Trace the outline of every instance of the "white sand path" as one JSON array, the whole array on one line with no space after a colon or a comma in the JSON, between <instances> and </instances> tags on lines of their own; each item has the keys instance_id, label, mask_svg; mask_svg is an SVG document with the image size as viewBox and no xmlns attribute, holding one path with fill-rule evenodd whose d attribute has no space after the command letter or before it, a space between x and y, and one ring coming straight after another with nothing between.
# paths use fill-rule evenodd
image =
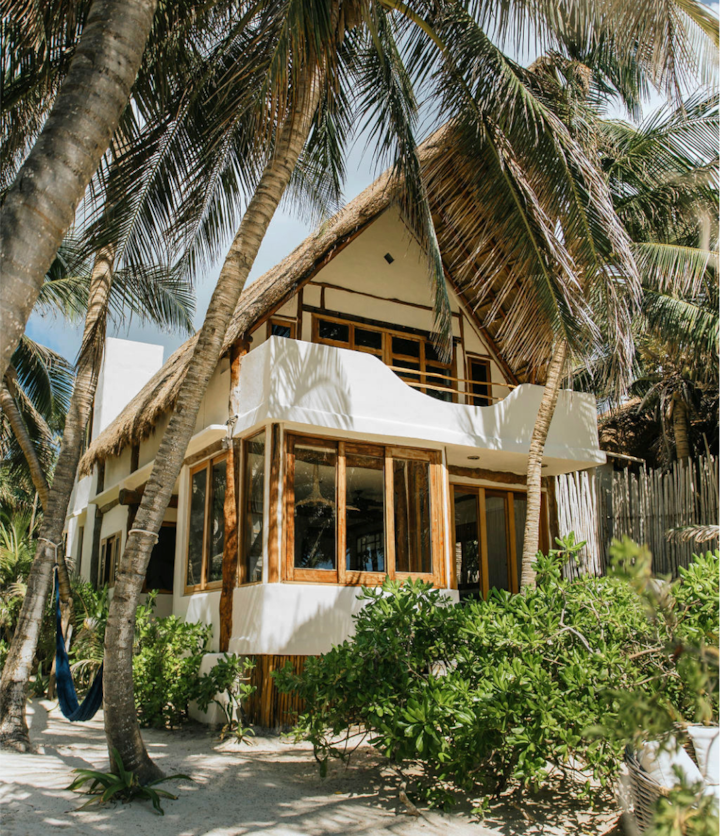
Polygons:
<instances>
[{"instance_id":1,"label":"white sand path","mask_svg":"<svg viewBox=\"0 0 720 836\"><path fill-rule=\"evenodd\" d=\"M332 762L327 779L321 779L309 746L289 743L272 736L258 738L254 745L220 744L204 727L194 726L175 732L145 730L143 734L150 753L166 773L188 773L194 780L162 785L179 794L178 801L164 801L165 816L154 814L148 802L117 804L77 811L84 798L66 790L76 768L108 769L101 712L89 723L71 724L64 720L53 703L35 700L29 709L32 742L39 752L23 754L0 749L0 835L5 836L47 836L65 831L72 834L110 836L239 836L250 833L265 836L383 836L519 836L523 834L549 834L604 833L613 817L611 809L602 814L591 813L571 805L557 804L557 795L523 804L523 810L506 802L496 805L484 825L475 822L467 812L424 812L422 818L411 817L397 800L396 782L382 766L382 760L368 747L357 753L349 767Z\"/></svg>"}]
</instances>

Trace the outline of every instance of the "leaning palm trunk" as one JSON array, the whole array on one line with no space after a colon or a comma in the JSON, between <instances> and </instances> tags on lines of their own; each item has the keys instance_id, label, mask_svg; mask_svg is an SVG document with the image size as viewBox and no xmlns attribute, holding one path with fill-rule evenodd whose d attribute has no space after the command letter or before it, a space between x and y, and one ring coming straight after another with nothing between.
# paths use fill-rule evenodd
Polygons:
<instances>
[{"instance_id":1,"label":"leaning palm trunk","mask_svg":"<svg viewBox=\"0 0 720 836\"><path fill-rule=\"evenodd\" d=\"M267 164L228 253L211 300L174 410L162 440L123 554L117 575L105 635L104 666L104 710L106 735L109 751L116 749L125 768L134 772L143 784L161 773L150 758L141 738L135 707L132 674L132 661L135 615L152 548L159 530L196 424L196 418L210 379L219 361L226 332L268 226L284 193L308 136L320 94L320 73L313 72L298 91L295 108L288 116L279 134L272 158Z\"/></svg>"},{"instance_id":2,"label":"leaning palm trunk","mask_svg":"<svg viewBox=\"0 0 720 836\"><path fill-rule=\"evenodd\" d=\"M672 419L676 456L679 461L683 462L690 458L691 452L688 411L687 406L680 393L676 392L673 396L672 411Z\"/></svg>"},{"instance_id":3,"label":"leaning palm trunk","mask_svg":"<svg viewBox=\"0 0 720 836\"><path fill-rule=\"evenodd\" d=\"M524 536L520 589L536 586L536 574L533 565L539 546L540 523L542 499L542 461L548 433L557 402L567 353L567 344L564 340L558 343L548 368L545 387L533 430L528 458L527 473L527 512Z\"/></svg>"},{"instance_id":4,"label":"leaning palm trunk","mask_svg":"<svg viewBox=\"0 0 720 836\"><path fill-rule=\"evenodd\" d=\"M13 396L12 392L13 382L6 373L4 385L0 383L0 408L7 418L14 436L19 445L28 466L33 485L39 497L43 510L47 508L49 490L46 477L22 416Z\"/></svg>"},{"instance_id":5,"label":"leaning palm trunk","mask_svg":"<svg viewBox=\"0 0 720 836\"><path fill-rule=\"evenodd\" d=\"M61 447L39 535L38 546L28 579L27 589L15 634L8 653L0 683L0 743L25 751L29 746L29 737L25 714L26 687L32 668L54 563L57 561L64 625L69 621L70 584L62 550L62 538L65 520L80 457L85 429L93 402L102 356L108 299L112 280L112 251L104 250L97 257L94 265L82 345L73 392L66 419Z\"/></svg>"},{"instance_id":6,"label":"leaning palm trunk","mask_svg":"<svg viewBox=\"0 0 720 836\"><path fill-rule=\"evenodd\" d=\"M118 125L140 65L146 41L151 28L157 0L93 0L73 62L43 129L5 198L0 215L0 377L5 372L37 298L46 273L73 218L77 207Z\"/></svg>"}]
</instances>

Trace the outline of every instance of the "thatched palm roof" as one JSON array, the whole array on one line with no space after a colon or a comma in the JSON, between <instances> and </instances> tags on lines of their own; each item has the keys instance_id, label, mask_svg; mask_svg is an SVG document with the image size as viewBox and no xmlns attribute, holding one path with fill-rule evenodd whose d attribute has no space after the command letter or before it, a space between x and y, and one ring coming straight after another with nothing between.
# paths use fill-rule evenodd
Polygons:
<instances>
[{"instance_id":1,"label":"thatched palm roof","mask_svg":"<svg viewBox=\"0 0 720 836\"><path fill-rule=\"evenodd\" d=\"M520 343L527 340L527 326L518 328L512 312L518 309L517 300L523 295L522 276L511 276L512 257L501 243L491 239L492 220L478 220L477 214L468 210L472 199L446 152L445 130L441 129L420 147L421 162L427 180L438 238L449 281L474 315L483 335L496 350L496 356L509 380L516 382L535 379ZM248 333L260 319L277 309L336 255L347 244L392 203L396 189L390 172L385 172L370 186L312 234L281 262L244 290L225 338L224 350ZM91 445L80 463L80 473L87 476L96 464L147 438L162 417L173 408L186 373L196 340L195 335L177 349L163 366ZM545 339L543 323L535 321L532 328L536 346ZM477 286L478 262L481 258L486 281L480 293ZM497 266L489 271L488 252ZM521 307L532 314L532 307L525 304ZM508 322L515 323L511 331L507 329Z\"/></svg>"}]
</instances>

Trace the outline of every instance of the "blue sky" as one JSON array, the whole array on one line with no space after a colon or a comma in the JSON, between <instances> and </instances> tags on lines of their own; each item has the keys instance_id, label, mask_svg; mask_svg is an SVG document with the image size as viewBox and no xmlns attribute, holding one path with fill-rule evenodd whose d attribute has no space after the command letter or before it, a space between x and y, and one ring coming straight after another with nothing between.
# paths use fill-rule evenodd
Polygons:
<instances>
[{"instance_id":1,"label":"blue sky","mask_svg":"<svg viewBox=\"0 0 720 836\"><path fill-rule=\"evenodd\" d=\"M250 281L256 279L284 258L312 232L312 227L283 205L276 213L265 237L250 276ZM45 345L73 361L81 343L81 326L73 327L60 317L33 314L28 322L27 333L32 339ZM347 201L352 199L374 180L377 174L370 151L363 154L364 144L360 139L348 156L345 193ZM174 333L162 333L154 325L144 326L129 318L119 327L114 327L109 331L112 336L159 344L165 347L165 359L187 338ZM196 325L199 329L222 264L220 260L203 278L196 286L197 302Z\"/></svg>"}]
</instances>

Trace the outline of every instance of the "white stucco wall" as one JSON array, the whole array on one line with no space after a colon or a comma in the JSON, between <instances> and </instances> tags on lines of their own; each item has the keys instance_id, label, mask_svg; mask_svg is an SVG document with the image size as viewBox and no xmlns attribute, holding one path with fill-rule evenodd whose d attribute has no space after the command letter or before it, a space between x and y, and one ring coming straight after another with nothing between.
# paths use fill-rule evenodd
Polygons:
<instances>
[{"instance_id":1,"label":"white stucco wall","mask_svg":"<svg viewBox=\"0 0 720 836\"><path fill-rule=\"evenodd\" d=\"M93 425L93 439L118 416L125 406L163 365L163 346L159 345L109 337L106 341L102 367L98 382L94 404Z\"/></svg>"},{"instance_id":2,"label":"white stucco wall","mask_svg":"<svg viewBox=\"0 0 720 836\"><path fill-rule=\"evenodd\" d=\"M388 443L447 447L451 464L470 454L483 454L478 466L524 473L533 426L544 388L525 384L511 391L505 399L485 408L438 401L406 385L378 359L370 355L344 349L273 337L251 351L243 360L237 396L242 409L234 432L240 436L261 422L276 421L352 437L373 438ZM603 464L606 456L599 449L594 397L562 390L550 428L545 449L545 476Z\"/></svg>"}]
</instances>

